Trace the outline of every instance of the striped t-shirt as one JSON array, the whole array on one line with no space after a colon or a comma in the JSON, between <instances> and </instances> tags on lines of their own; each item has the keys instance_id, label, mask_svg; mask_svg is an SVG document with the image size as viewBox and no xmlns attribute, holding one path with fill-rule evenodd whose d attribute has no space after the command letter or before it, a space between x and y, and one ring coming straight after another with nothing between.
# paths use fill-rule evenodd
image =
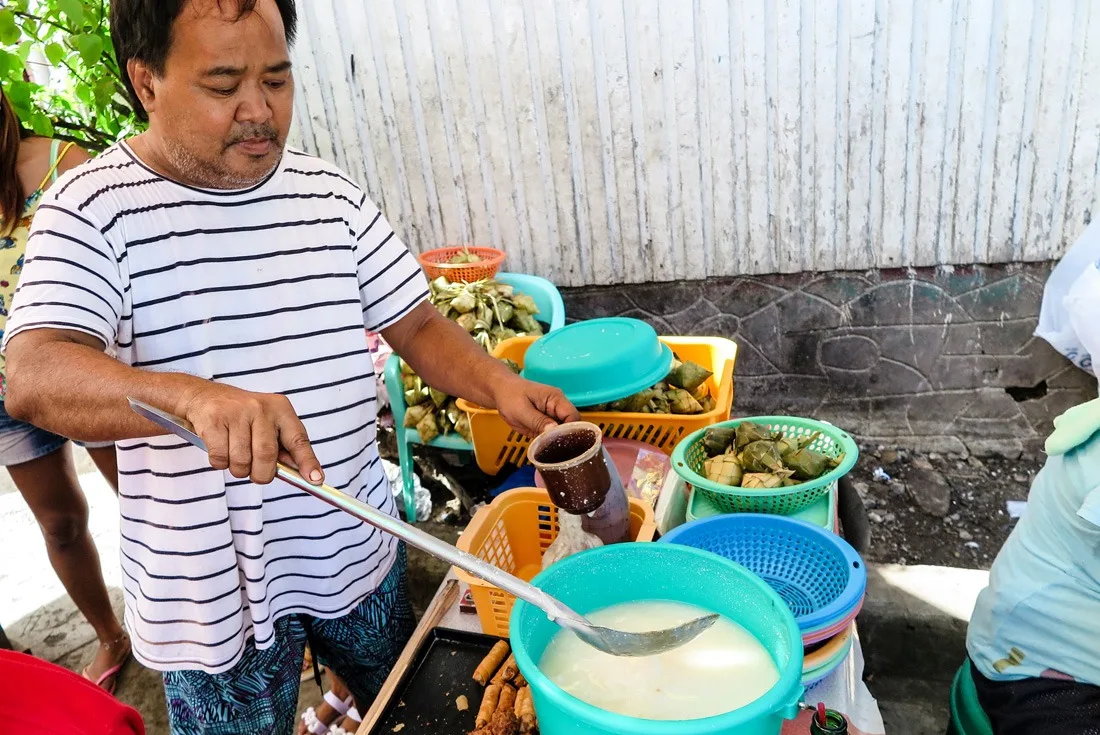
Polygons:
<instances>
[{"instance_id":1,"label":"striped t-shirt","mask_svg":"<svg viewBox=\"0 0 1100 735\"><path fill-rule=\"evenodd\" d=\"M145 370L182 372L249 390L287 395L303 421L331 485L391 514L397 511L376 448L375 377L363 328L377 331L396 322L428 295L419 266L363 191L337 169L312 156L290 149L268 179L246 190L215 191L192 188L164 178L145 166L124 143L61 178L48 192L34 220L27 258L4 340L36 327L75 330L99 337L125 363ZM218 674L234 666L247 646L269 647L276 619L296 612L328 619L346 614L377 586L395 562L395 539L278 480L264 488L210 467L205 453L172 436L118 442L122 565L128 626L138 660L156 670L199 669Z\"/></svg>"}]
</instances>

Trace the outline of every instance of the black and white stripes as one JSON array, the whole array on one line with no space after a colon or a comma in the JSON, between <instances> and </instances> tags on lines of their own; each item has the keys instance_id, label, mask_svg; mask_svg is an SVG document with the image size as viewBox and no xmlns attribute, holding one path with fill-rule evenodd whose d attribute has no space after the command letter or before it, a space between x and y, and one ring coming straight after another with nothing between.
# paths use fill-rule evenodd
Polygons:
<instances>
[{"instance_id":1,"label":"black and white stripes","mask_svg":"<svg viewBox=\"0 0 1100 735\"><path fill-rule=\"evenodd\" d=\"M382 215L346 176L316 158L292 150L269 179L243 192L202 191L158 177L121 144L70 174L51 190L39 211L5 340L27 329L71 329L97 336L127 364L149 370L185 372L250 390L286 394L305 423L332 485L392 514L397 511L376 450L374 374L363 330L390 326L426 297L427 288L418 266ZM122 559L129 626L138 658L156 669L200 668L217 673L232 667L251 637L260 648L270 642L276 618L298 611L331 618L353 608L388 573L396 553L393 540L287 485L256 486L211 469L203 453L171 436L119 443Z\"/></svg>"}]
</instances>

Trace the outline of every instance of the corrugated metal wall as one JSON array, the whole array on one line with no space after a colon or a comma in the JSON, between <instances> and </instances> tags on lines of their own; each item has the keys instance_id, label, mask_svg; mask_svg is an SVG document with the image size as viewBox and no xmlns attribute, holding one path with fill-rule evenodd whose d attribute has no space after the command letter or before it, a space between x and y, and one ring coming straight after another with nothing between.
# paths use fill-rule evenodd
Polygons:
<instances>
[{"instance_id":1,"label":"corrugated metal wall","mask_svg":"<svg viewBox=\"0 0 1100 735\"><path fill-rule=\"evenodd\" d=\"M1084 0L304 0L297 56L298 143L351 171L416 250L459 241L495 245L509 252L508 268L545 275L561 285L654 281L740 274L1056 259L1081 230L1095 204L1100 130L1100 3Z\"/></svg>"}]
</instances>

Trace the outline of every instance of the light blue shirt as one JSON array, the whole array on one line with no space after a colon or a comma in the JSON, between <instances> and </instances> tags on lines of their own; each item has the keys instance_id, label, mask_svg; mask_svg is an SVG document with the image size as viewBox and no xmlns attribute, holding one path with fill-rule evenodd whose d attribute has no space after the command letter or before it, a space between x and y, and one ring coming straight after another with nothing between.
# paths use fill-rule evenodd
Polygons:
<instances>
[{"instance_id":1,"label":"light blue shirt","mask_svg":"<svg viewBox=\"0 0 1100 735\"><path fill-rule=\"evenodd\" d=\"M985 676L996 681L1038 677L1067 678L1100 686L1100 433L1100 401L1092 401L1072 409L1054 422L1058 428L1047 442L1048 460L1032 485L1027 510L992 566L989 587L980 594L969 628L967 646L971 659Z\"/></svg>"}]
</instances>

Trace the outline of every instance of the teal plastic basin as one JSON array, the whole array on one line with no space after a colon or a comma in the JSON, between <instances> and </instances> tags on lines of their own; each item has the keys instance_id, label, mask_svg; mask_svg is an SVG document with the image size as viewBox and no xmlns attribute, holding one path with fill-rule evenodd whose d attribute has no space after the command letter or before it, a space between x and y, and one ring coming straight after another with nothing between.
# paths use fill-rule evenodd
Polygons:
<instances>
[{"instance_id":1,"label":"teal plastic basin","mask_svg":"<svg viewBox=\"0 0 1100 735\"><path fill-rule=\"evenodd\" d=\"M660 342L654 328L639 320L615 317L578 322L546 335L532 344L525 353L523 378L559 388L575 406L586 407L618 400L647 389L666 378L671 368L673 356L670 348Z\"/></svg>"},{"instance_id":2,"label":"teal plastic basin","mask_svg":"<svg viewBox=\"0 0 1100 735\"><path fill-rule=\"evenodd\" d=\"M625 543L601 547L568 557L539 574L532 582L583 615L619 603L644 600L682 601L726 616L746 628L768 649L780 673L780 680L766 694L743 708L717 716L686 721L656 721L628 717L601 710L566 693L541 673L536 664L559 629L543 612L523 601L516 602L510 621L510 637L517 664L530 685L541 732L547 735L700 735L705 734L780 735L784 720L796 717L802 693L803 648L799 629L788 607L764 581L740 565L709 552L673 544Z\"/></svg>"}]
</instances>

